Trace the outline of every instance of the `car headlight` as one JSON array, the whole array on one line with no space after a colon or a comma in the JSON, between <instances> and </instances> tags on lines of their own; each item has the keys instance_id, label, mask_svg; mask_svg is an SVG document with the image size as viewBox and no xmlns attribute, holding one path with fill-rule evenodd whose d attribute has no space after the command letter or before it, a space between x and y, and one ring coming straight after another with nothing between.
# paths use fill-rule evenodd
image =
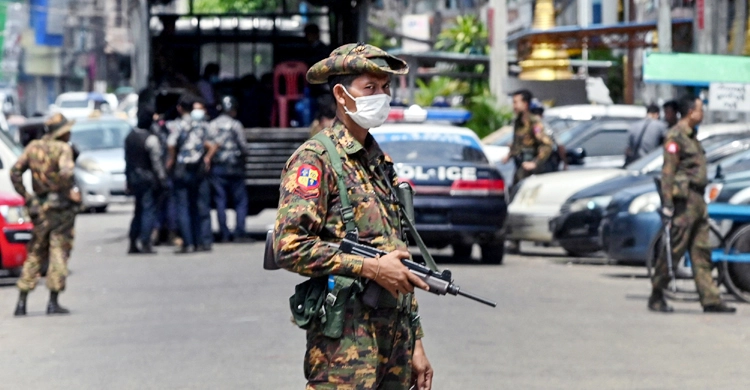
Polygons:
<instances>
[{"instance_id":1,"label":"car headlight","mask_svg":"<svg viewBox=\"0 0 750 390\"><path fill-rule=\"evenodd\" d=\"M710 203L716 200L720 194L723 187L723 184L719 183L715 183L708 185L705 191L705 195L704 196L706 203Z\"/></svg>"},{"instance_id":2,"label":"car headlight","mask_svg":"<svg viewBox=\"0 0 750 390\"><path fill-rule=\"evenodd\" d=\"M96 173L103 172L103 170L99 164L95 161L93 160L88 159L84 160L80 160L77 164L80 168L88 172L92 173Z\"/></svg>"},{"instance_id":3,"label":"car headlight","mask_svg":"<svg viewBox=\"0 0 750 390\"><path fill-rule=\"evenodd\" d=\"M577 212L582 211L587 209L592 210L599 208L604 210L612 200L612 196L597 196L599 197L585 198L579 199L573 202L570 206L570 212Z\"/></svg>"},{"instance_id":4,"label":"car headlight","mask_svg":"<svg viewBox=\"0 0 750 390\"><path fill-rule=\"evenodd\" d=\"M21 224L28 221L31 221L30 215L25 207L16 206L12 206L2 205L0 208L0 213L6 222L10 224Z\"/></svg>"},{"instance_id":5,"label":"car headlight","mask_svg":"<svg viewBox=\"0 0 750 390\"><path fill-rule=\"evenodd\" d=\"M634 214L653 212L658 210L661 206L661 201L659 196L657 192L648 192L650 193L643 194L635 198L630 204L628 210L629 214L636 215Z\"/></svg>"}]
</instances>

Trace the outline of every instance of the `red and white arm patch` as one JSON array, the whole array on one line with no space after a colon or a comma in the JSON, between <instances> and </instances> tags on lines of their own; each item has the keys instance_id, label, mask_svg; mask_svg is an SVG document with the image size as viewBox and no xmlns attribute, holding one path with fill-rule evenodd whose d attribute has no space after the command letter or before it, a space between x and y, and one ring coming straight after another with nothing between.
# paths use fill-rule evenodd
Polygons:
<instances>
[{"instance_id":1,"label":"red and white arm patch","mask_svg":"<svg viewBox=\"0 0 750 390\"><path fill-rule=\"evenodd\" d=\"M319 168L308 164L304 164L299 166L295 180L296 187L295 192L303 198L308 199L319 197L319 191L321 175Z\"/></svg>"},{"instance_id":2,"label":"red and white arm patch","mask_svg":"<svg viewBox=\"0 0 750 390\"><path fill-rule=\"evenodd\" d=\"M665 147L665 149L668 153L673 154L677 154L679 151L679 147L677 143L673 141L670 141Z\"/></svg>"}]
</instances>

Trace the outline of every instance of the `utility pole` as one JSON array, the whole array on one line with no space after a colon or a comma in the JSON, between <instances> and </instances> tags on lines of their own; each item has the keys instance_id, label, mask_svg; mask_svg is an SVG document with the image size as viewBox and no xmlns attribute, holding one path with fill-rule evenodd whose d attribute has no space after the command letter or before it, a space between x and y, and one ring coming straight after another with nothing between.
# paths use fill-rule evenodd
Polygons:
<instances>
[{"instance_id":1,"label":"utility pole","mask_svg":"<svg viewBox=\"0 0 750 390\"><path fill-rule=\"evenodd\" d=\"M490 6L492 11L490 17L488 18L491 25L491 31L489 31L491 40L489 69L490 83L490 91L500 104L505 101L504 84L508 75L507 46L507 34L506 27L508 18L506 0L490 0Z\"/></svg>"},{"instance_id":2,"label":"utility pole","mask_svg":"<svg viewBox=\"0 0 750 390\"><path fill-rule=\"evenodd\" d=\"M671 0L660 0L658 12L658 46L659 52L664 54L672 52L672 32L671 9ZM665 101L670 100L673 94L672 91L673 89L671 85L664 83L659 84L659 97Z\"/></svg>"}]
</instances>

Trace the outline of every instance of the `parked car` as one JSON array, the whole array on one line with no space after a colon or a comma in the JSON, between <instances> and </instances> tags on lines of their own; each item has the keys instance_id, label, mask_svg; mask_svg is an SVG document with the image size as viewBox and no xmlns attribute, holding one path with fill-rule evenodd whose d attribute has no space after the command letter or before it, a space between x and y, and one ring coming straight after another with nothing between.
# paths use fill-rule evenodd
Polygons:
<instances>
[{"instance_id":1,"label":"parked car","mask_svg":"<svg viewBox=\"0 0 750 390\"><path fill-rule=\"evenodd\" d=\"M68 92L59 95L54 104L50 106L50 113L54 113L59 112L69 119L90 118L97 110L103 114L112 114L118 106L118 100L114 94L107 94L83 92Z\"/></svg>"},{"instance_id":2,"label":"parked car","mask_svg":"<svg viewBox=\"0 0 750 390\"><path fill-rule=\"evenodd\" d=\"M582 123L594 120L611 119L616 119L639 120L646 117L646 108L643 106L629 105L570 105L554 107L545 110L544 115L545 120L552 130L552 131L557 132L572 128Z\"/></svg>"},{"instance_id":3,"label":"parked car","mask_svg":"<svg viewBox=\"0 0 750 390\"><path fill-rule=\"evenodd\" d=\"M627 188L653 183L653 178L661 174L661 167L663 163L663 152L660 148L627 166L628 175L611 179L588 187L572 195L561 207L560 215L550 222L550 229L553 233L554 240L571 255L578 256L596 252L602 249L600 234L600 226L604 212L615 193ZM714 164L729 157L750 149L750 138L737 139L737 136L713 137L708 141L704 141L703 146L706 151L708 163ZM734 164L729 160L728 164Z\"/></svg>"},{"instance_id":4,"label":"parked car","mask_svg":"<svg viewBox=\"0 0 750 390\"><path fill-rule=\"evenodd\" d=\"M124 140L131 130L129 123L121 119L108 118L81 120L76 122L71 131L71 141L81 152L76 162L75 179L82 193L83 207L98 212L105 212L110 202L127 202L125 171Z\"/></svg>"},{"instance_id":5,"label":"parked car","mask_svg":"<svg viewBox=\"0 0 750 390\"><path fill-rule=\"evenodd\" d=\"M27 257L27 243L31 240L33 226L29 215L25 206L25 201L19 194L4 191L0 193L0 230L2 230L2 234L0 234L0 268L8 271L13 276L19 276L22 267Z\"/></svg>"},{"instance_id":6,"label":"parked car","mask_svg":"<svg viewBox=\"0 0 750 390\"><path fill-rule=\"evenodd\" d=\"M474 244L480 245L482 263L502 264L504 252L504 238L502 232L507 210L504 182L497 169L490 164L475 133L469 129L444 124L426 123L398 124L389 123L370 131L382 148L394 160L399 179L410 182L415 188L414 204L415 226L428 247L437 248L452 246L455 258L470 258Z\"/></svg>"}]
</instances>

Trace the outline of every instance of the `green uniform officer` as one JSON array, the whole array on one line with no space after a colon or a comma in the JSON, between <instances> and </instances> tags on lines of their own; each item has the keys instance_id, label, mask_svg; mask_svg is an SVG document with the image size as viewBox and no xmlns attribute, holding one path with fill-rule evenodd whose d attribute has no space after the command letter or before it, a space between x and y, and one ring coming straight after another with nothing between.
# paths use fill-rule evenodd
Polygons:
<instances>
[{"instance_id":1,"label":"green uniform officer","mask_svg":"<svg viewBox=\"0 0 750 390\"><path fill-rule=\"evenodd\" d=\"M718 288L714 282L711 273L711 256L707 207L704 198L704 191L708 182L705 151L697 137L696 126L703 120L703 102L693 96L681 99L680 108L681 120L668 131L664 144L664 162L662 170L662 213L665 218L671 219L671 242L673 265L689 250L694 278L704 312L734 313L736 309L725 305L721 300ZM666 250L662 250L658 256L652 281L653 290L648 302L649 310L663 312L673 311L664 298L663 291L670 282Z\"/></svg>"},{"instance_id":2,"label":"green uniform officer","mask_svg":"<svg viewBox=\"0 0 750 390\"><path fill-rule=\"evenodd\" d=\"M533 97L530 91L521 90L513 93L513 109L517 116L514 125L514 135L509 154L505 158L503 163L507 163L512 158L516 161L516 168L513 184L517 185L522 180L534 174L543 172L545 163L552 154L554 143L545 131L543 123L539 117L530 113L530 104Z\"/></svg>"}]
</instances>

